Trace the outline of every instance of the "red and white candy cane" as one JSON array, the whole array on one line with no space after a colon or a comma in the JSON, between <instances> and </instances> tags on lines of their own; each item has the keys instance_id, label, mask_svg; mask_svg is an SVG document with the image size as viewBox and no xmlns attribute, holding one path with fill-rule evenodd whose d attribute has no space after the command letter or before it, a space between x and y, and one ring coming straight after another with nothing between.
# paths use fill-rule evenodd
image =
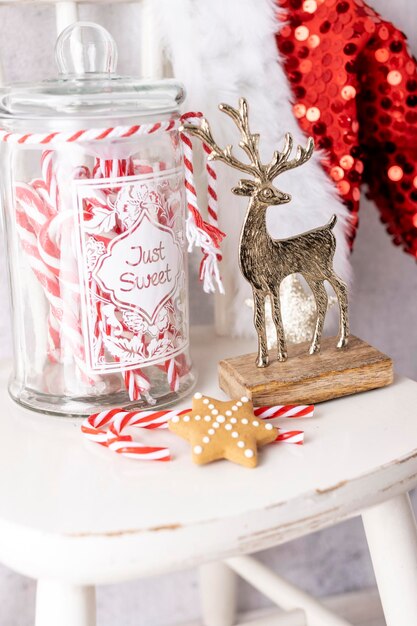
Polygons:
<instances>
[{"instance_id":1,"label":"red and white candy cane","mask_svg":"<svg viewBox=\"0 0 417 626\"><path fill-rule=\"evenodd\" d=\"M22 246L26 253L30 264L43 289L50 306L48 321L48 356L53 363L65 358L74 359L86 383L92 384L94 380L86 376L84 346L79 317L79 288L74 256L71 250L64 256L61 243L63 227L66 235L71 234L73 216L72 211L60 211L58 203L59 193L53 165L54 151L46 151L42 157L42 172L45 180L37 179L29 185L18 183L15 188L16 208L16 219ZM64 237L67 245L71 245L71 237Z\"/></svg>"},{"instance_id":2,"label":"red and white candy cane","mask_svg":"<svg viewBox=\"0 0 417 626\"><path fill-rule=\"evenodd\" d=\"M55 171L56 151L49 149L43 151L41 159L41 169L42 175L40 179L36 179L32 181L31 185L38 193L44 202L44 205L51 208L52 215L59 210L59 191Z\"/></svg>"},{"instance_id":3,"label":"red and white candy cane","mask_svg":"<svg viewBox=\"0 0 417 626\"><path fill-rule=\"evenodd\" d=\"M180 376L180 371L177 363L174 357L157 366L163 371L167 373L167 380L170 387L171 391L175 392L179 390Z\"/></svg>"},{"instance_id":4,"label":"red and white candy cane","mask_svg":"<svg viewBox=\"0 0 417 626\"><path fill-rule=\"evenodd\" d=\"M304 444L304 431L298 430L284 431L280 429L277 437L274 443L284 442L289 443L300 445Z\"/></svg>"},{"instance_id":5,"label":"red and white candy cane","mask_svg":"<svg viewBox=\"0 0 417 626\"><path fill-rule=\"evenodd\" d=\"M32 223L29 219L26 209L41 201L37 194L37 192L26 185L18 185L15 190L16 202L16 225L22 247L25 252L31 268L39 282L50 305L50 309L48 317L48 354L51 361L55 362L59 360L60 340L60 320L62 316L61 303L59 296L59 286L57 278L44 263L39 253L38 242Z\"/></svg>"},{"instance_id":6,"label":"red and white candy cane","mask_svg":"<svg viewBox=\"0 0 417 626\"><path fill-rule=\"evenodd\" d=\"M150 429L165 429L169 420L173 415L182 414L175 411L133 411L129 412L117 408L92 415L83 422L81 429L86 438L126 457L138 460L150 460L167 461L171 459L169 449L165 447L150 447L133 441L131 436L122 434L123 430L129 426Z\"/></svg>"},{"instance_id":7,"label":"red and white candy cane","mask_svg":"<svg viewBox=\"0 0 417 626\"><path fill-rule=\"evenodd\" d=\"M272 407L264 406L255 408L254 411L255 415L264 419L270 419L283 417L288 418L295 418L312 417L314 413L314 405L283 405L281 406L270 406Z\"/></svg>"},{"instance_id":8,"label":"red and white candy cane","mask_svg":"<svg viewBox=\"0 0 417 626\"><path fill-rule=\"evenodd\" d=\"M81 427L82 432L87 439L110 449L126 457L141 460L170 460L170 453L167 447L149 447L134 441L131 435L124 434L125 429L131 427L137 427L149 429L166 429L169 421L175 416L181 416L190 412L192 408L187 408L180 411L174 409L155 411L126 411L119 408L115 408L94 414L84 420ZM261 419L263 414L269 414L266 419L272 419L273 415L280 417L294 418L309 417L313 416L315 406L296 407L292 405L279 405L270 407L260 407L254 411ZM284 431L280 430L275 443L283 442L301 445L304 441L304 434L302 430ZM294 411L298 407L299 411Z\"/></svg>"},{"instance_id":9,"label":"red and white candy cane","mask_svg":"<svg viewBox=\"0 0 417 626\"><path fill-rule=\"evenodd\" d=\"M151 384L148 378L141 369L137 368L137 369L125 371L123 375L126 389L127 390L131 401L140 401L143 395L147 399L148 403L154 404L155 400L150 396L149 392L151 388Z\"/></svg>"}]
</instances>

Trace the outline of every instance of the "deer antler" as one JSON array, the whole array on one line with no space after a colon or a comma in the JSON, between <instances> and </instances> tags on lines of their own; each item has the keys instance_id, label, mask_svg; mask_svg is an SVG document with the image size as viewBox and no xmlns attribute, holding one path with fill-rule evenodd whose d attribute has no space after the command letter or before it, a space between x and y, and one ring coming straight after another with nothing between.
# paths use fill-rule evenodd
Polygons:
<instances>
[{"instance_id":1,"label":"deer antler","mask_svg":"<svg viewBox=\"0 0 417 626\"><path fill-rule=\"evenodd\" d=\"M236 158L232 153L232 146L228 145L223 150L216 144L213 138L210 127L206 119L202 117L201 126L185 123L180 128L181 131L185 131L197 137L212 150L208 158L210 160L219 160L237 169L257 178L262 178L264 174L262 166L259 159L258 149L259 135L250 133L248 122L247 102L242 97L239 102L239 108L238 110L226 104L219 105L219 109L229 115L236 124L241 132L242 139L239 144L248 156L251 163L245 163Z\"/></svg>"},{"instance_id":2,"label":"deer antler","mask_svg":"<svg viewBox=\"0 0 417 626\"><path fill-rule=\"evenodd\" d=\"M232 153L232 146L228 145L223 150L215 143L207 120L203 117L200 126L186 123L180 127L180 131L185 131L197 137L212 150L207 159L224 161L228 165L255 177L259 181L271 181L281 173L303 164L312 156L314 145L312 138L308 139L306 148L298 146L295 158L289 160L293 146L292 134L286 133L283 151L275 151L272 160L269 165L263 165L260 160L259 149L259 134L250 132L248 117L248 108L247 101L240 97L238 110L227 104L220 104L219 109L227 114L235 123L241 134L239 145L249 158L250 163L245 163L236 158Z\"/></svg>"},{"instance_id":3,"label":"deer antler","mask_svg":"<svg viewBox=\"0 0 417 626\"><path fill-rule=\"evenodd\" d=\"M259 133L252 134L249 129L248 112L248 107L246 99L240 97L239 104L239 109L234 109L231 105L225 104L220 104L219 109L233 119L241 133L242 138L239 145L249 158L251 163L257 168L258 176L263 173L263 167L260 161L259 152Z\"/></svg>"},{"instance_id":4,"label":"deer antler","mask_svg":"<svg viewBox=\"0 0 417 626\"><path fill-rule=\"evenodd\" d=\"M298 145L295 158L291 160L288 160L292 150L293 144L293 140L290 133L286 133L285 138L285 143L282 152L275 151L271 162L266 169L266 177L271 181L281 173L299 166L309 160L313 153L314 147L314 142L312 138L308 138L306 149Z\"/></svg>"}]
</instances>

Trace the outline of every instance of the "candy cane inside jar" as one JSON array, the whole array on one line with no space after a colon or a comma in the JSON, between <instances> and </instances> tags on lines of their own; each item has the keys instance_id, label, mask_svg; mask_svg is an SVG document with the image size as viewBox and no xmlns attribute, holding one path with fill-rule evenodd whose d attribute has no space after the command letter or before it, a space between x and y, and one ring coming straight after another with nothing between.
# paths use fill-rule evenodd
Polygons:
<instances>
[{"instance_id":1,"label":"candy cane inside jar","mask_svg":"<svg viewBox=\"0 0 417 626\"><path fill-rule=\"evenodd\" d=\"M3 161L3 191L11 277L16 361L10 391L14 399L27 406L46 412L83 415L114 406L147 408L168 403L185 394L193 386L194 376L189 355L189 335L187 281L187 248L197 245L203 251L202 278L206 290L222 289L219 269L221 233L211 192L208 222L201 216L196 201L189 142L185 143L186 168L183 161L183 137L179 135L180 117L178 107L184 96L182 86L170 80L149 83L112 75L115 68L114 42L100 26L82 24L71 26L60 35L56 51L61 76L40 86L17 86L0 91L0 148ZM71 57L71 49L82 40L83 46L76 59ZM210 166L207 170L210 188L214 190L215 172ZM107 57L100 57L100 50L111 51Z\"/></svg>"}]
</instances>

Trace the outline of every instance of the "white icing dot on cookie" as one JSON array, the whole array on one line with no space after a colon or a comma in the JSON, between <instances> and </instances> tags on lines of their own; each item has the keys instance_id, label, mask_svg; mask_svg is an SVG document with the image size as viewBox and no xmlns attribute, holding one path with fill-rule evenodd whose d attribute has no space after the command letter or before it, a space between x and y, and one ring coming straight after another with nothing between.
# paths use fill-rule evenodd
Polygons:
<instances>
[{"instance_id":1,"label":"white icing dot on cookie","mask_svg":"<svg viewBox=\"0 0 417 626\"><path fill-rule=\"evenodd\" d=\"M239 401L235 404L239 407L242 407L243 406L241 401Z\"/></svg>"},{"instance_id":2,"label":"white icing dot on cookie","mask_svg":"<svg viewBox=\"0 0 417 626\"><path fill-rule=\"evenodd\" d=\"M184 422L188 422L190 421L190 417L189 415L185 415L183 419Z\"/></svg>"},{"instance_id":3,"label":"white icing dot on cookie","mask_svg":"<svg viewBox=\"0 0 417 626\"><path fill-rule=\"evenodd\" d=\"M206 397L203 401L204 404L209 404L209 401Z\"/></svg>"},{"instance_id":4,"label":"white icing dot on cookie","mask_svg":"<svg viewBox=\"0 0 417 626\"><path fill-rule=\"evenodd\" d=\"M214 422L213 424L213 428L219 428L220 426L221 425L217 422Z\"/></svg>"},{"instance_id":5,"label":"white icing dot on cookie","mask_svg":"<svg viewBox=\"0 0 417 626\"><path fill-rule=\"evenodd\" d=\"M237 444L239 448L243 448L245 447L245 443L244 442L240 440L240 441L237 442Z\"/></svg>"},{"instance_id":6,"label":"white icing dot on cookie","mask_svg":"<svg viewBox=\"0 0 417 626\"><path fill-rule=\"evenodd\" d=\"M245 403L249 402L249 401L248 397L244 396L241 397L241 402Z\"/></svg>"},{"instance_id":7,"label":"white icing dot on cookie","mask_svg":"<svg viewBox=\"0 0 417 626\"><path fill-rule=\"evenodd\" d=\"M232 430L232 425L227 423L225 426L225 429L229 431Z\"/></svg>"},{"instance_id":8,"label":"white icing dot on cookie","mask_svg":"<svg viewBox=\"0 0 417 626\"><path fill-rule=\"evenodd\" d=\"M176 415L172 417L171 421L174 423L178 423L179 421L179 417Z\"/></svg>"},{"instance_id":9,"label":"white icing dot on cookie","mask_svg":"<svg viewBox=\"0 0 417 626\"><path fill-rule=\"evenodd\" d=\"M218 415L219 411L216 409L212 409L212 412L211 410L212 415Z\"/></svg>"},{"instance_id":10,"label":"white icing dot on cookie","mask_svg":"<svg viewBox=\"0 0 417 626\"><path fill-rule=\"evenodd\" d=\"M210 410L214 409L214 405L213 404L209 404L208 407Z\"/></svg>"},{"instance_id":11,"label":"white icing dot on cookie","mask_svg":"<svg viewBox=\"0 0 417 626\"><path fill-rule=\"evenodd\" d=\"M233 438L238 438L239 434L235 431L234 431L231 433Z\"/></svg>"},{"instance_id":12,"label":"white icing dot on cookie","mask_svg":"<svg viewBox=\"0 0 417 626\"><path fill-rule=\"evenodd\" d=\"M230 421L232 424L236 424L237 423L237 419L233 417L233 419L232 417Z\"/></svg>"},{"instance_id":13,"label":"white icing dot on cookie","mask_svg":"<svg viewBox=\"0 0 417 626\"><path fill-rule=\"evenodd\" d=\"M202 453L203 449L201 446L197 445L195 446L194 446L193 450L196 455L200 455Z\"/></svg>"},{"instance_id":14,"label":"white icing dot on cookie","mask_svg":"<svg viewBox=\"0 0 417 626\"><path fill-rule=\"evenodd\" d=\"M232 411L237 411L238 409L239 408L235 405L232 406Z\"/></svg>"},{"instance_id":15,"label":"white icing dot on cookie","mask_svg":"<svg viewBox=\"0 0 417 626\"><path fill-rule=\"evenodd\" d=\"M201 399L202 397L202 393L198 392L197 391L194 395L194 398L197 399Z\"/></svg>"},{"instance_id":16,"label":"white icing dot on cookie","mask_svg":"<svg viewBox=\"0 0 417 626\"><path fill-rule=\"evenodd\" d=\"M225 412L226 417L227 416L231 416L232 415L232 411L228 410Z\"/></svg>"},{"instance_id":17,"label":"white icing dot on cookie","mask_svg":"<svg viewBox=\"0 0 417 626\"><path fill-rule=\"evenodd\" d=\"M255 420L252 422L252 425L256 427L259 426L259 421Z\"/></svg>"},{"instance_id":18,"label":"white icing dot on cookie","mask_svg":"<svg viewBox=\"0 0 417 626\"><path fill-rule=\"evenodd\" d=\"M218 423L224 423L225 421L225 417L222 415L218 415L216 419Z\"/></svg>"},{"instance_id":19,"label":"white icing dot on cookie","mask_svg":"<svg viewBox=\"0 0 417 626\"><path fill-rule=\"evenodd\" d=\"M244 418L241 420L242 424L246 424L245 425L249 423L247 418Z\"/></svg>"},{"instance_id":20,"label":"white icing dot on cookie","mask_svg":"<svg viewBox=\"0 0 417 626\"><path fill-rule=\"evenodd\" d=\"M202 443L206 443L206 444L210 442L210 438L208 436L204 436L202 441L204 442Z\"/></svg>"},{"instance_id":21,"label":"white icing dot on cookie","mask_svg":"<svg viewBox=\"0 0 417 626\"><path fill-rule=\"evenodd\" d=\"M244 452L245 457L250 458L251 458L255 455L254 454L253 450L249 449L246 449Z\"/></svg>"},{"instance_id":22,"label":"white icing dot on cookie","mask_svg":"<svg viewBox=\"0 0 417 626\"><path fill-rule=\"evenodd\" d=\"M199 421L201 420L201 416L199 415L197 415L194 417L195 421Z\"/></svg>"},{"instance_id":23,"label":"white icing dot on cookie","mask_svg":"<svg viewBox=\"0 0 417 626\"><path fill-rule=\"evenodd\" d=\"M215 430L212 428L211 427L208 431L209 436L210 435L214 435L215 434Z\"/></svg>"},{"instance_id":24,"label":"white icing dot on cookie","mask_svg":"<svg viewBox=\"0 0 417 626\"><path fill-rule=\"evenodd\" d=\"M269 423L265 424L265 429L270 430L271 430L273 429L273 425Z\"/></svg>"}]
</instances>

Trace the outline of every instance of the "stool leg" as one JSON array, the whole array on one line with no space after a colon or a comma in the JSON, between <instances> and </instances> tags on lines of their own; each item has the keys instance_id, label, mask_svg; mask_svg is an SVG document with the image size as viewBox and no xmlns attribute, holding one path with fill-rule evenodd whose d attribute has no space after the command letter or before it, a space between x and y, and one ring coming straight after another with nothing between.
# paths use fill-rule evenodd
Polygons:
<instances>
[{"instance_id":1,"label":"stool leg","mask_svg":"<svg viewBox=\"0 0 417 626\"><path fill-rule=\"evenodd\" d=\"M203 565L199 567L200 579L200 588L203 620L204 626L232 626L235 624L236 610L236 575L228 566L221 562L216 562Z\"/></svg>"},{"instance_id":2,"label":"stool leg","mask_svg":"<svg viewBox=\"0 0 417 626\"><path fill-rule=\"evenodd\" d=\"M369 509L362 513L362 517L386 621L387 626L409 626L417 624L417 529L408 494L403 494Z\"/></svg>"},{"instance_id":3,"label":"stool leg","mask_svg":"<svg viewBox=\"0 0 417 626\"><path fill-rule=\"evenodd\" d=\"M37 584L36 607L36 613L35 626L96 626L96 620L95 593L95 588L90 586L80 586L61 583L56 581L44 580L40 580Z\"/></svg>"}]
</instances>

